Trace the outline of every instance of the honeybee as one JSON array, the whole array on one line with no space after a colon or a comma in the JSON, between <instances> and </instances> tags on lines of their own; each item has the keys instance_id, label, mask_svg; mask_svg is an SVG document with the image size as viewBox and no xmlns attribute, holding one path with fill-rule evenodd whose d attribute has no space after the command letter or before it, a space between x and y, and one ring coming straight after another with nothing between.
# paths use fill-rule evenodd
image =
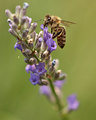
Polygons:
<instances>
[{"instance_id":1,"label":"honeybee","mask_svg":"<svg viewBox=\"0 0 96 120\"><path fill-rule=\"evenodd\" d=\"M66 33L65 26L71 26L69 25L71 24L75 24L75 23L68 21L63 20L59 17L58 16L54 16L46 15L44 19L44 27L45 27L49 26L51 29L51 33L53 34L52 37L53 39L57 37L57 42L60 47L60 48L64 48L66 41ZM63 24L64 26L60 25Z\"/></svg>"}]
</instances>

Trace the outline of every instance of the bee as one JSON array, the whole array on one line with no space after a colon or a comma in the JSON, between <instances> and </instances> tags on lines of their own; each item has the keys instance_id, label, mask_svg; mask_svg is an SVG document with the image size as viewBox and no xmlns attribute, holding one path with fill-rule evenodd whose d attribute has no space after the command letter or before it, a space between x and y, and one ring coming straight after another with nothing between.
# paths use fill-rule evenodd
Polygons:
<instances>
[{"instance_id":1,"label":"bee","mask_svg":"<svg viewBox=\"0 0 96 120\"><path fill-rule=\"evenodd\" d=\"M51 29L52 37L54 40L57 36L57 42L60 47L60 48L64 48L66 41L66 33L65 26L71 26L69 25L71 24L75 24L75 23L68 21L63 20L59 17L58 16L54 16L46 15L44 19L44 25L43 23L44 27L45 27L49 26ZM60 25L63 24L64 26Z\"/></svg>"}]
</instances>

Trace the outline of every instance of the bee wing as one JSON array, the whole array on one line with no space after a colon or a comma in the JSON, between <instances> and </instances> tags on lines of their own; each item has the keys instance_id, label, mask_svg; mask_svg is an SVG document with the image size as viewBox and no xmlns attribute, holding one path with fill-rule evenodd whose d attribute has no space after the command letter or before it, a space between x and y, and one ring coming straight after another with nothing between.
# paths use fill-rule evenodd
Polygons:
<instances>
[{"instance_id":1,"label":"bee wing","mask_svg":"<svg viewBox=\"0 0 96 120\"><path fill-rule=\"evenodd\" d=\"M68 27L72 24L76 24L76 23L64 20L61 20L61 22L63 25Z\"/></svg>"}]
</instances>

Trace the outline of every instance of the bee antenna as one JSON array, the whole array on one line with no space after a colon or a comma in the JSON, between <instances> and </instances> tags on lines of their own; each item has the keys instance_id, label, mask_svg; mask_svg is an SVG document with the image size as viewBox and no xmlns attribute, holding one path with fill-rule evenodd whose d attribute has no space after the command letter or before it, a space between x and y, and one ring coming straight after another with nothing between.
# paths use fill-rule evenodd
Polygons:
<instances>
[{"instance_id":1,"label":"bee antenna","mask_svg":"<svg viewBox=\"0 0 96 120\"><path fill-rule=\"evenodd\" d=\"M43 21L43 19L40 19L33 22Z\"/></svg>"}]
</instances>

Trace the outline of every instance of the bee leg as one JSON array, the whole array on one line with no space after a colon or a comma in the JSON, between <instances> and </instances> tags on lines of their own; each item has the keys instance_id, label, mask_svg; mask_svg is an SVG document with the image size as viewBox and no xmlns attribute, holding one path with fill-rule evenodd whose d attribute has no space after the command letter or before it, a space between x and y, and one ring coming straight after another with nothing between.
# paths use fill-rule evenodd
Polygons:
<instances>
[{"instance_id":1,"label":"bee leg","mask_svg":"<svg viewBox=\"0 0 96 120\"><path fill-rule=\"evenodd\" d=\"M51 28L51 35L53 32L53 28Z\"/></svg>"}]
</instances>

